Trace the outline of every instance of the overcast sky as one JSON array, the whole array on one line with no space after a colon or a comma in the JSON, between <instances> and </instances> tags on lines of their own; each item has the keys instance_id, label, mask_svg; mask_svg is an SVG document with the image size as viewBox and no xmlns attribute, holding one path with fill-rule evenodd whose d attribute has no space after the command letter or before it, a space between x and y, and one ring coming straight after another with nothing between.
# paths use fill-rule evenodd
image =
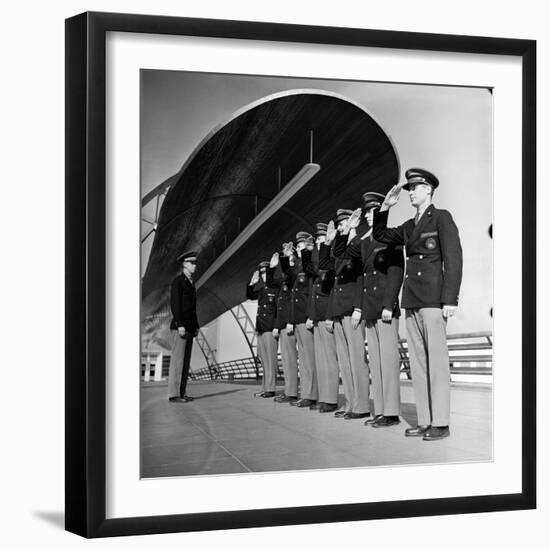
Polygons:
<instances>
[{"instance_id":1,"label":"overcast sky","mask_svg":"<svg viewBox=\"0 0 550 550\"><path fill-rule=\"evenodd\" d=\"M141 95L142 196L179 170L203 138L214 128L231 119L235 112L258 100L274 93L301 88L327 90L341 94L358 103L381 125L393 142L401 165L402 178L408 167L423 167L434 172L441 181L434 200L436 207L449 209L459 227L464 253L464 274L459 313L449 324L449 333L492 330L490 311L492 303L492 244L487 231L492 221L492 94L486 89L416 85L213 74L142 70ZM404 192L400 202L391 212L389 225L396 225L413 216L414 212ZM220 361L246 352L246 348L224 348L225 334L235 334L226 321L220 327ZM143 247L144 269L152 239L148 239ZM150 203L146 213L152 216ZM244 283L249 274L242 274Z\"/></svg>"}]
</instances>

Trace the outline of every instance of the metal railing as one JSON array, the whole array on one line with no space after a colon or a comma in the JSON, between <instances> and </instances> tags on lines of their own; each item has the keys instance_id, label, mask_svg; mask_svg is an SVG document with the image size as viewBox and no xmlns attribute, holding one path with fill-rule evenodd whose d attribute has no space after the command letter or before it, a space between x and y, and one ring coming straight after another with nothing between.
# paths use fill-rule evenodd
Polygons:
<instances>
[{"instance_id":1,"label":"metal railing","mask_svg":"<svg viewBox=\"0 0 550 550\"><path fill-rule=\"evenodd\" d=\"M447 336L449 355L449 362L451 375L491 375L493 371L493 362L492 351L493 345L491 332L486 331L482 332L452 334ZM408 351L408 347L406 339L399 339L399 348L401 367L401 371L410 379L410 365Z\"/></svg>"},{"instance_id":2,"label":"metal railing","mask_svg":"<svg viewBox=\"0 0 550 550\"><path fill-rule=\"evenodd\" d=\"M260 380L263 376L263 370L260 360L251 357L219 363L209 369L215 374L211 377L208 368L190 371L189 376L191 380ZM283 373L281 360L278 356L277 378L283 379Z\"/></svg>"},{"instance_id":3,"label":"metal railing","mask_svg":"<svg viewBox=\"0 0 550 550\"><path fill-rule=\"evenodd\" d=\"M491 375L493 371L492 332L469 333L448 335L449 361L451 375ZM219 363L200 369L190 371L189 376L190 380L260 380L263 375L263 370L260 360L254 357L245 358ZM152 379L156 381L164 379L168 376L168 369L170 358L169 354L161 354L142 353L142 380L147 381ZM399 339L399 348L401 373L410 378L410 368L407 343L406 339ZM277 377L283 379L281 359L279 354Z\"/></svg>"}]
</instances>

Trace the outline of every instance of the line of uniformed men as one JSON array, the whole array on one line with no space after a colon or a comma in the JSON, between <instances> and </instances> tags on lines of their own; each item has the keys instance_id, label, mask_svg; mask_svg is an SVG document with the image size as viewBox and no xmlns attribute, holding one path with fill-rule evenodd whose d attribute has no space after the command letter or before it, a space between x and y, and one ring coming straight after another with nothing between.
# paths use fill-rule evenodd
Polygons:
<instances>
[{"instance_id":1,"label":"line of uniformed men","mask_svg":"<svg viewBox=\"0 0 550 550\"><path fill-rule=\"evenodd\" d=\"M364 423L376 428L398 425L400 412L399 293L404 280L403 305L407 310L407 333L413 382L418 412L418 426L406 430L406 436L421 436L428 441L449 436L449 408L450 392L445 324L457 303L462 267L462 258L457 229L447 211L435 209L431 203L433 192L439 183L434 175L422 169L407 170L407 183L393 187L387 196L374 192L362 194L362 208L353 211L341 209L336 212L336 222L317 223L315 237L306 232L296 234L296 244L283 242L282 251L274 254L269 262L262 262L247 286L247 298L259 300L256 324L259 356L264 370L261 398L273 397L277 403L287 402L300 408L318 409L320 413L334 412L334 416L349 419L369 418ZM396 203L402 187L409 191L412 205L417 209L417 217L394 229L386 228L387 210ZM278 338L280 347L285 384L284 393L275 396ZM338 411L339 377L342 381L345 399L343 407ZM425 277L421 271L411 272L421 264L426 269ZM300 371L300 399L298 399L298 364ZM403 245L407 256L407 267L405 272ZM374 412L370 409L369 393L374 403ZM365 339L368 345L369 361L365 352Z\"/></svg>"}]
</instances>

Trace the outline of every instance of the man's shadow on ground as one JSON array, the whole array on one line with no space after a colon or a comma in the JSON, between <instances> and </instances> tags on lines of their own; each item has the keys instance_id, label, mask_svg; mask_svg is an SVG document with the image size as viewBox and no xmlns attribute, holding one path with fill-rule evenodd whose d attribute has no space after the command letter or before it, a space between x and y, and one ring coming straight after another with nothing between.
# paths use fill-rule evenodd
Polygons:
<instances>
[{"instance_id":1,"label":"man's shadow on ground","mask_svg":"<svg viewBox=\"0 0 550 550\"><path fill-rule=\"evenodd\" d=\"M194 400L198 400L208 398L215 397L217 396L230 394L247 390L247 388L243 388L239 389L229 390L219 392L204 394L196 396L193 396Z\"/></svg>"}]
</instances>

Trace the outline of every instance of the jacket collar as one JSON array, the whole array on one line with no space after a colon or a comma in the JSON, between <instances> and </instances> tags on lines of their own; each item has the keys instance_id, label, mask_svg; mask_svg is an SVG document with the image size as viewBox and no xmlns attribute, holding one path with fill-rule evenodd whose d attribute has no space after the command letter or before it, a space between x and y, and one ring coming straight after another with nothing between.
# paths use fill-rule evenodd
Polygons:
<instances>
[{"instance_id":1,"label":"jacket collar","mask_svg":"<svg viewBox=\"0 0 550 550\"><path fill-rule=\"evenodd\" d=\"M191 286L194 286L194 282L190 279L189 278L185 273L182 273L181 276L182 276L182 280L187 284Z\"/></svg>"},{"instance_id":2,"label":"jacket collar","mask_svg":"<svg viewBox=\"0 0 550 550\"><path fill-rule=\"evenodd\" d=\"M415 240L422 230L428 223L432 216L435 208L433 204L430 204L423 213L417 224L415 225L413 230L408 240Z\"/></svg>"}]
</instances>

